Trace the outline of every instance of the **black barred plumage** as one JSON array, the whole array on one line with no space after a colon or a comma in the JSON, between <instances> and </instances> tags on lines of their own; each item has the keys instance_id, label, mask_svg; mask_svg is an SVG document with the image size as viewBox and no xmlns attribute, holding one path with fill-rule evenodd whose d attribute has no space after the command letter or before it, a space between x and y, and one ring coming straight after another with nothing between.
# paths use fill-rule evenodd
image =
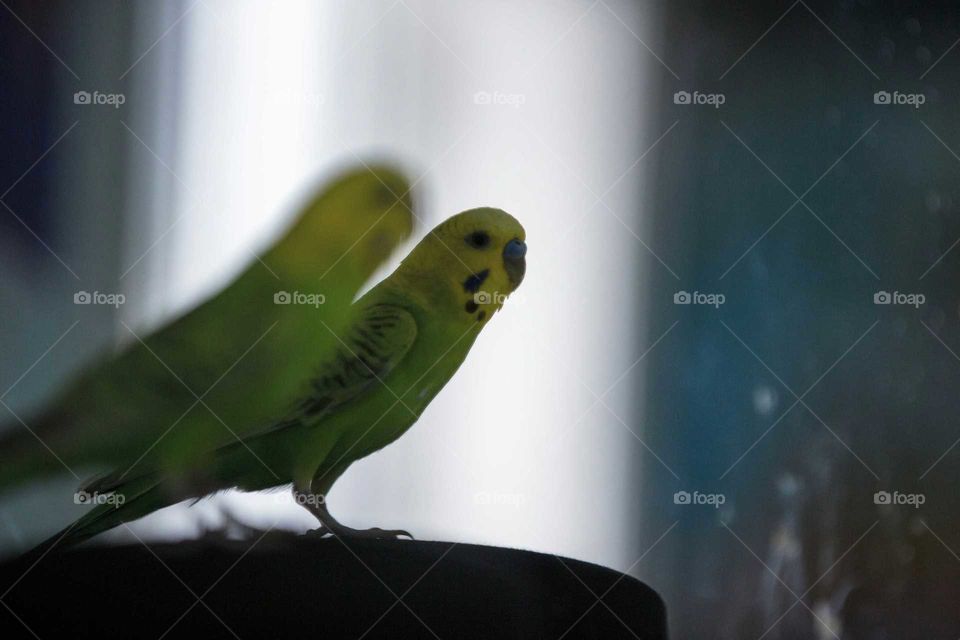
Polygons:
<instances>
[{"instance_id":1,"label":"black barred plumage","mask_svg":"<svg viewBox=\"0 0 960 640\"><path fill-rule=\"evenodd\" d=\"M299 421L313 421L329 412L341 402L356 393L357 389L369 386L385 376L395 363L398 344L405 350L411 344L416 332L415 323L406 311L384 305L378 305L367 310L353 329L351 335L344 337L336 354L310 382L311 394L299 404Z\"/></svg>"}]
</instances>

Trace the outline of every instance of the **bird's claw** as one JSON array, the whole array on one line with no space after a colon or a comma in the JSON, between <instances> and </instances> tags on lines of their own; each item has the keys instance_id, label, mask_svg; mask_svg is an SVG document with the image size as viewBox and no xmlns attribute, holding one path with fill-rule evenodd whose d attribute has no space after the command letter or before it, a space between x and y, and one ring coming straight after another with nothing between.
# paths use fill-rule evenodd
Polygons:
<instances>
[{"instance_id":1,"label":"bird's claw","mask_svg":"<svg viewBox=\"0 0 960 640\"><path fill-rule=\"evenodd\" d=\"M323 537L328 536L361 539L398 539L405 537L411 540L415 539L413 535L404 530L387 530L379 528L361 529L355 529L348 527L336 527L332 529L326 525L322 525L304 534L312 536Z\"/></svg>"},{"instance_id":2,"label":"bird's claw","mask_svg":"<svg viewBox=\"0 0 960 640\"><path fill-rule=\"evenodd\" d=\"M402 536L414 541L414 537L408 532L404 530L386 530L378 528L372 528L370 529L357 531L360 535L357 537L367 537L375 539L400 539Z\"/></svg>"},{"instance_id":3,"label":"bird's claw","mask_svg":"<svg viewBox=\"0 0 960 640\"><path fill-rule=\"evenodd\" d=\"M321 525L313 529L310 529L304 532L302 535L306 536L322 538L334 533L326 526L321 524Z\"/></svg>"}]
</instances>

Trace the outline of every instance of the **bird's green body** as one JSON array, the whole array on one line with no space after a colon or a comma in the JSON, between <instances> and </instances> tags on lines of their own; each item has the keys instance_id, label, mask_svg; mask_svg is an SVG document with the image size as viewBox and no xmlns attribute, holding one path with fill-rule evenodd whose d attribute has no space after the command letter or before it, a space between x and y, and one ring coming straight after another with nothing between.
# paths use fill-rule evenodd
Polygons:
<instances>
[{"instance_id":1,"label":"bird's green body","mask_svg":"<svg viewBox=\"0 0 960 640\"><path fill-rule=\"evenodd\" d=\"M364 167L341 176L307 203L288 233L216 296L147 337L130 328L129 346L116 357L103 361L78 378L43 414L27 422L26 428L14 424L1 444L0 490L68 468L75 473L101 472L122 467L129 476L148 466L179 464L194 452L208 450L239 439L282 415L296 401L302 385L335 342L334 333L350 323L349 305L359 289L385 258L411 233L413 223L406 179L391 169ZM281 303L295 294L302 296L288 304ZM319 301L318 306L296 302Z\"/></svg>"},{"instance_id":2,"label":"bird's green body","mask_svg":"<svg viewBox=\"0 0 960 640\"><path fill-rule=\"evenodd\" d=\"M273 358L289 356L311 361L298 378L281 385L294 390L286 413L260 422L260 428L218 446L196 439L172 457L154 453L144 457L133 472L123 465L83 487L89 492L122 496L122 503L97 506L64 533L65 542L73 543L176 502L233 487L254 491L292 483L297 497L320 501L305 505L334 533L362 533L335 522L322 504L329 489L351 463L393 442L414 424L426 407L459 368L483 327L522 279L525 267L524 230L513 217L498 209L475 209L450 218L425 237L395 271L350 307L349 322L334 326L321 317L296 347L298 354L272 353ZM334 343L315 356L311 338L325 333ZM257 401L244 398L242 403L246 408Z\"/></svg>"},{"instance_id":3,"label":"bird's green body","mask_svg":"<svg viewBox=\"0 0 960 640\"><path fill-rule=\"evenodd\" d=\"M390 444L410 428L463 362L482 327L477 320L465 328L460 322L448 322L395 291L388 280L367 294L358 304L369 305L369 312L360 316L359 326L370 326L363 320L365 314L397 321L392 329L415 333L408 349L399 349L387 358L398 360L393 366L361 373L363 390L331 411L312 416L307 414L293 424L272 430L230 446L212 463L222 468L223 480L234 479L239 489L262 490L278 484L270 469L284 470L283 482L310 486L323 495L351 463ZM359 354L362 348L346 334L336 356L346 362ZM366 344L377 345L376 336ZM254 455L263 461L263 465L256 464Z\"/></svg>"}]
</instances>

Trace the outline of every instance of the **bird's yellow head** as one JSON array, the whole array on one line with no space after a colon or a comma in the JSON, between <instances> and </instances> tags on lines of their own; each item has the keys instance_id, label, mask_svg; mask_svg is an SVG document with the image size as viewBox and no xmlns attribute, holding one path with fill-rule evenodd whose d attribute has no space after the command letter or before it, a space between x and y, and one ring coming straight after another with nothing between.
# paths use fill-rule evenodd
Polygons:
<instances>
[{"instance_id":1,"label":"bird's yellow head","mask_svg":"<svg viewBox=\"0 0 960 640\"><path fill-rule=\"evenodd\" d=\"M365 268L375 269L404 241L410 236L415 225L411 183L400 171L381 165L368 165L349 172L342 176L328 191L327 198L334 209L351 211L356 220L345 233L352 234L350 253L356 253L354 259L360 258ZM324 227L328 233L337 231L329 229L335 221L327 220Z\"/></svg>"},{"instance_id":2,"label":"bird's yellow head","mask_svg":"<svg viewBox=\"0 0 960 640\"><path fill-rule=\"evenodd\" d=\"M289 268L291 277L299 276L317 278L336 267L344 272L354 274L365 280L412 233L414 226L413 206L410 183L400 171L384 165L364 165L345 172L318 191L306 204L296 222L271 258L282 268Z\"/></svg>"},{"instance_id":3,"label":"bird's yellow head","mask_svg":"<svg viewBox=\"0 0 960 640\"><path fill-rule=\"evenodd\" d=\"M433 229L406 258L400 268L406 280L416 286L431 304L454 305L461 317L485 323L502 306L505 300L522 282L525 272L525 230L515 218L502 210L493 208L476 208L454 215Z\"/></svg>"}]
</instances>

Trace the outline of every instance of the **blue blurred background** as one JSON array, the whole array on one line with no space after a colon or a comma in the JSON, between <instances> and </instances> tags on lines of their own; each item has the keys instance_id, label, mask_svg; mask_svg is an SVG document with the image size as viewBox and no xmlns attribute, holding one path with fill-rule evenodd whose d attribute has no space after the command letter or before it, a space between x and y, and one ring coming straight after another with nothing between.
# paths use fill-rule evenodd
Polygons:
<instances>
[{"instance_id":1,"label":"blue blurred background","mask_svg":"<svg viewBox=\"0 0 960 640\"><path fill-rule=\"evenodd\" d=\"M270 243L312 188L347 165L385 158L404 165L416 182L425 230L458 210L485 205L505 208L525 224L530 248L527 279L417 426L394 445L354 465L331 493L332 509L347 524L410 528L418 537L522 547L593 561L638 576L664 595L676 638L952 638L960 634L957 476L960 403L949 389L959 380L960 140L958 128L960 12L947 3L797 2L385 2L81 1L38 3L4 0L0 9L0 204L0 399L7 429L29 429L30 415L84 364L134 339L124 324L145 333L217 290ZM253 527L305 530L316 523L283 492L273 495L224 494L191 508L171 506L132 527L145 541L193 537L238 520ZM2 498L2 546L20 550L72 520L76 510L50 508L76 484L67 477ZM120 307L74 305L77 291L123 293Z\"/></svg>"}]
</instances>

